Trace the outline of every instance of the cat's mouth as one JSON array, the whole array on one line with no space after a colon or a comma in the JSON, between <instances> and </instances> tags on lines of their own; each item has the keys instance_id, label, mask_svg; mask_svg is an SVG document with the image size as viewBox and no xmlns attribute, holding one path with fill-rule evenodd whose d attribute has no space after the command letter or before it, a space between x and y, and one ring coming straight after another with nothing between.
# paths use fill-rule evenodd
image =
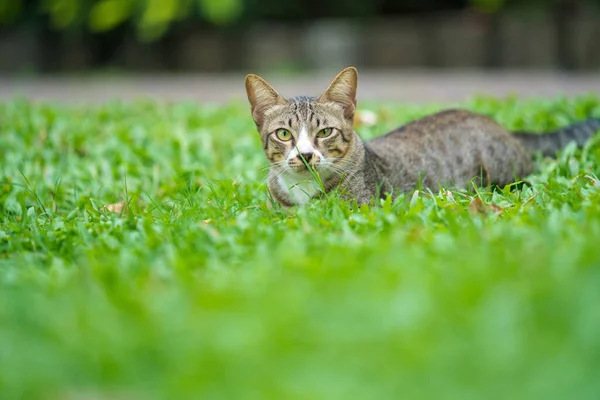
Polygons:
<instances>
[{"instance_id":1,"label":"cat's mouth","mask_svg":"<svg viewBox=\"0 0 600 400\"><path fill-rule=\"evenodd\" d=\"M305 164L297 164L289 165L288 171L293 175L299 178L307 179L311 179L316 173L322 177L328 175L327 169L324 163L319 162L314 165L311 163L308 168Z\"/></svg>"},{"instance_id":2,"label":"cat's mouth","mask_svg":"<svg viewBox=\"0 0 600 400\"><path fill-rule=\"evenodd\" d=\"M313 170L318 170L320 166L320 162L306 164L302 162L295 162L291 163L288 163L289 169L297 173L310 173L309 168Z\"/></svg>"},{"instance_id":3,"label":"cat's mouth","mask_svg":"<svg viewBox=\"0 0 600 400\"><path fill-rule=\"evenodd\" d=\"M307 168L306 166L302 165L300 166L290 166L289 170L295 175L300 176L306 177L310 177L312 172L313 173L316 168L315 168L311 166L312 171Z\"/></svg>"}]
</instances>

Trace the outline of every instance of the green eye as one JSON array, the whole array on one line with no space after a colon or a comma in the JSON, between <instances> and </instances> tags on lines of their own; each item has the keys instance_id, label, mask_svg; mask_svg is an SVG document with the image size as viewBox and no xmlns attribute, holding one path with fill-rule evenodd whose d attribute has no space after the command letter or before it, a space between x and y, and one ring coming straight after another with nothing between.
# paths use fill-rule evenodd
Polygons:
<instances>
[{"instance_id":1,"label":"green eye","mask_svg":"<svg viewBox=\"0 0 600 400\"><path fill-rule=\"evenodd\" d=\"M291 132L285 129L277 129L275 132L276 137L280 140L283 141L287 141L291 140L292 137Z\"/></svg>"},{"instance_id":2,"label":"green eye","mask_svg":"<svg viewBox=\"0 0 600 400\"><path fill-rule=\"evenodd\" d=\"M317 136L322 138L327 137L331 135L333 131L333 128L325 128L323 129L317 133Z\"/></svg>"}]
</instances>

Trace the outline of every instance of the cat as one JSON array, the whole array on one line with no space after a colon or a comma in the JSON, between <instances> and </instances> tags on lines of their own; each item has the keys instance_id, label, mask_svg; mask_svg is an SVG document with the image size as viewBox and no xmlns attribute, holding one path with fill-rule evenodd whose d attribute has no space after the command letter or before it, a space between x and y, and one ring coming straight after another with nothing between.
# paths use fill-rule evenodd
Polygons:
<instances>
[{"instance_id":1,"label":"cat","mask_svg":"<svg viewBox=\"0 0 600 400\"><path fill-rule=\"evenodd\" d=\"M544 135L521 133L510 133L491 118L467 110L449 109L414 121L365 143L353 129L358 73L354 67L347 67L336 76L322 95L318 97L299 96L286 100L268 83L258 75L250 74L246 76L245 85L253 119L260 134L264 152L270 164L267 184L272 198L285 207L304 204L314 198L339 188L342 198L356 201L359 205L371 203L374 199L422 188L437 190L441 187L466 188L473 184L480 186L496 185L502 187L528 175L533 171L532 153L538 152L550 157L572 140L580 147L600 129L600 119L590 119Z\"/></svg>"}]
</instances>

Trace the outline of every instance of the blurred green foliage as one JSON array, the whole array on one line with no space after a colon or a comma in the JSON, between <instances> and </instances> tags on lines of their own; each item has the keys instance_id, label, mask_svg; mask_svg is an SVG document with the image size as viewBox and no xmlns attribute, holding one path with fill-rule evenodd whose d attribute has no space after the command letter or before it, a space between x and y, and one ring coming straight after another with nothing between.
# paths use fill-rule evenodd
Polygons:
<instances>
[{"instance_id":1,"label":"blurred green foliage","mask_svg":"<svg viewBox=\"0 0 600 400\"><path fill-rule=\"evenodd\" d=\"M150 39L157 37L164 33L171 23L190 16L195 16L217 25L223 25L234 21L241 16L243 4L242 0L41 0L35 2L37 7L30 4L28 10L35 9L34 13L40 13L49 15L53 28L61 30L76 26L83 26L97 32L110 30L127 21L132 21L143 38ZM21 14L27 11L23 0L0 0L0 23L9 23L17 18Z\"/></svg>"},{"instance_id":2,"label":"blurred green foliage","mask_svg":"<svg viewBox=\"0 0 600 400\"><path fill-rule=\"evenodd\" d=\"M527 6L536 6L544 8L548 8L558 2L554 2L546 0L527 0L523 1L517 0L469 0L472 6L478 10L485 13L494 13L498 12L504 8L508 6L524 5Z\"/></svg>"},{"instance_id":3,"label":"blurred green foliage","mask_svg":"<svg viewBox=\"0 0 600 400\"><path fill-rule=\"evenodd\" d=\"M55 29L84 28L96 32L108 31L126 22L132 22L141 38L150 39L159 37L175 22L187 19L222 26L241 21L244 17L248 19L266 17L282 18L299 17L307 18L312 15L339 16L367 16L381 14L387 10L394 13L416 9L434 11L440 9L436 4L418 5L412 0L393 2L382 0L373 1L353 0L329 0L316 4L299 0L282 1L278 0L31 0L0 0L0 26L13 23L21 18L34 18L44 14L49 18L51 26ZM483 13L495 13L506 7L533 6L543 8L551 7L561 1L535 0L452 0L447 2L449 7L462 8L471 6ZM578 2L598 2L598 0L574 0Z\"/></svg>"}]
</instances>

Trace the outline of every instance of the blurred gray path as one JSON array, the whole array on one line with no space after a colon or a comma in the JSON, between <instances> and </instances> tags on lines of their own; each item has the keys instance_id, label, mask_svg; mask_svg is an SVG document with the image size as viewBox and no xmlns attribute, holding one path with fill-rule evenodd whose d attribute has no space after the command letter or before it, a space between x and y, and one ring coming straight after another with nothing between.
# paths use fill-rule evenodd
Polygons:
<instances>
[{"instance_id":1,"label":"blurred gray path","mask_svg":"<svg viewBox=\"0 0 600 400\"><path fill-rule=\"evenodd\" d=\"M569 96L585 93L600 93L600 72L585 74L571 75L554 72L444 72L422 71L392 72L360 71L359 98L365 100L412 101L416 102L439 101L461 101L475 94L486 94L497 96L516 94L529 97L534 96L552 97L563 94ZM136 75L101 76L49 76L34 78L0 76L0 101L21 97L42 101L55 101L65 103L94 103L115 99L151 98L169 101L178 100L195 100L201 102L223 102L235 99L245 100L244 74L199 74L153 75L142 74ZM335 73L314 73L300 76L264 75L285 97L302 94L315 95L323 91Z\"/></svg>"}]
</instances>

